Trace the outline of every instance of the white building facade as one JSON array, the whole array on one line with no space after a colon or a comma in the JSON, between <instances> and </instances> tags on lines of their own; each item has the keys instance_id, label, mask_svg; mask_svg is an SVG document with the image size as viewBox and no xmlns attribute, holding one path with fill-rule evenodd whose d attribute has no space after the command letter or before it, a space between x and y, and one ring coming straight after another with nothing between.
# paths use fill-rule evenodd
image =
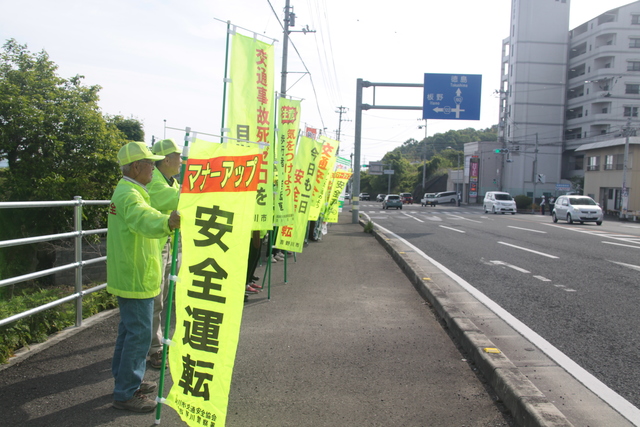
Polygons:
<instances>
[{"instance_id":1,"label":"white building facade","mask_svg":"<svg viewBox=\"0 0 640 427\"><path fill-rule=\"evenodd\" d=\"M499 141L509 152L503 155L502 189L515 195L522 194L538 197L543 194L558 195L557 188L567 184L572 177L583 177L586 168L584 152L575 150L583 144L621 137L626 127L639 127L638 114L640 107L640 0L606 12L569 31L570 0L512 0L510 35L503 42L503 50L499 128Z\"/></svg>"}]
</instances>

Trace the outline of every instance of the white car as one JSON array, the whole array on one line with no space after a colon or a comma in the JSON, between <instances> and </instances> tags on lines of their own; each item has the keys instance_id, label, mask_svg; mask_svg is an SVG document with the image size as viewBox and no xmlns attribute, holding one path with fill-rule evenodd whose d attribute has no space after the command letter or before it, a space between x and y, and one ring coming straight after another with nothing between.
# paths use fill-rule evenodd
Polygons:
<instances>
[{"instance_id":1,"label":"white car","mask_svg":"<svg viewBox=\"0 0 640 427\"><path fill-rule=\"evenodd\" d=\"M601 225L603 221L603 212L599 205L590 197L581 195L564 195L558 197L555 201L554 208L552 212L553 223L557 222L560 219L565 220L571 225L574 221L582 223L586 222L596 222L597 225Z\"/></svg>"},{"instance_id":2,"label":"white car","mask_svg":"<svg viewBox=\"0 0 640 427\"><path fill-rule=\"evenodd\" d=\"M484 213L490 211L494 214L501 213L501 214L508 213L515 215L517 210L516 203L512 196L506 192L491 191L486 193L484 198L483 205Z\"/></svg>"}]
</instances>

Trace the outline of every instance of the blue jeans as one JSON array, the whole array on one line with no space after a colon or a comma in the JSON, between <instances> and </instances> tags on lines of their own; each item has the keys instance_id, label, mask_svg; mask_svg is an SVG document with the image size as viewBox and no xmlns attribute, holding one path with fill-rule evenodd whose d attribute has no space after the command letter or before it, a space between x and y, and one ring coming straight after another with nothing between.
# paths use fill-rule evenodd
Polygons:
<instances>
[{"instance_id":1,"label":"blue jeans","mask_svg":"<svg viewBox=\"0 0 640 427\"><path fill-rule=\"evenodd\" d=\"M152 336L152 319L154 303L154 299L132 299L117 297L120 309L120 320L112 363L112 373L115 379L114 400L119 401L126 401L131 399L143 380L146 368L146 356L150 348Z\"/></svg>"}]
</instances>

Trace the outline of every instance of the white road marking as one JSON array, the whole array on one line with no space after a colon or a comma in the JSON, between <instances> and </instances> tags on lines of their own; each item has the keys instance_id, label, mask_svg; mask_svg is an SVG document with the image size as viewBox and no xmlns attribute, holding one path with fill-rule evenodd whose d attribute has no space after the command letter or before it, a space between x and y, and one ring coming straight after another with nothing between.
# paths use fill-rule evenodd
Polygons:
<instances>
[{"instance_id":1,"label":"white road marking","mask_svg":"<svg viewBox=\"0 0 640 427\"><path fill-rule=\"evenodd\" d=\"M410 218L416 219L414 220L421 222L425 222L415 217L405 213L402 213L406 216Z\"/></svg>"},{"instance_id":2,"label":"white road marking","mask_svg":"<svg viewBox=\"0 0 640 427\"><path fill-rule=\"evenodd\" d=\"M620 246L627 247L631 248L640 249L640 246L629 245L613 242L602 241L601 243L607 244Z\"/></svg>"},{"instance_id":3,"label":"white road marking","mask_svg":"<svg viewBox=\"0 0 640 427\"><path fill-rule=\"evenodd\" d=\"M483 222L479 221L473 220L463 217L455 215L449 214L448 215L448 216L453 218L458 219L464 220L481 224Z\"/></svg>"},{"instance_id":4,"label":"white road marking","mask_svg":"<svg viewBox=\"0 0 640 427\"><path fill-rule=\"evenodd\" d=\"M465 231L459 230L454 228L448 227L442 225L438 226L440 227L454 231L461 233L466 233Z\"/></svg>"},{"instance_id":5,"label":"white road marking","mask_svg":"<svg viewBox=\"0 0 640 427\"><path fill-rule=\"evenodd\" d=\"M503 265L507 267L511 268L517 271L528 274L531 272L529 271L524 269L502 261L490 261L490 263L492 263L496 265Z\"/></svg>"},{"instance_id":6,"label":"white road marking","mask_svg":"<svg viewBox=\"0 0 640 427\"><path fill-rule=\"evenodd\" d=\"M606 260L608 261L618 265L624 266L626 267L640 271L640 266L636 265L628 264L620 262L613 261L611 260Z\"/></svg>"},{"instance_id":7,"label":"white road marking","mask_svg":"<svg viewBox=\"0 0 640 427\"><path fill-rule=\"evenodd\" d=\"M533 253L539 255L555 259L559 258L556 256L540 252L525 248L499 241L498 243L504 245L518 249Z\"/></svg>"},{"instance_id":8,"label":"white road marking","mask_svg":"<svg viewBox=\"0 0 640 427\"><path fill-rule=\"evenodd\" d=\"M527 231L539 233L546 234L548 233L543 231L537 230L536 230L524 228L512 226L508 226L508 228L510 228Z\"/></svg>"},{"instance_id":9,"label":"white road marking","mask_svg":"<svg viewBox=\"0 0 640 427\"><path fill-rule=\"evenodd\" d=\"M514 316L463 279L412 244L384 227L378 226L381 230L397 239L415 251L415 253L422 257L444 273L466 290L488 308L531 342L570 374L635 425L640 425L640 409L633 405L575 362Z\"/></svg>"},{"instance_id":10,"label":"white road marking","mask_svg":"<svg viewBox=\"0 0 640 427\"><path fill-rule=\"evenodd\" d=\"M547 278L546 278L542 276L536 275L533 276L533 277L540 280L544 282L549 282L552 280Z\"/></svg>"}]
</instances>

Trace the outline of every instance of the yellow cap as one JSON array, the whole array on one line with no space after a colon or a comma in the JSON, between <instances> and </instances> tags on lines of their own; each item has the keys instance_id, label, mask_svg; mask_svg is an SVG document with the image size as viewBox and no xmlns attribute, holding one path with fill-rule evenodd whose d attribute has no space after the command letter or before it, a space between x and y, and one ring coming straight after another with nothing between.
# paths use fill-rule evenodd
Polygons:
<instances>
[{"instance_id":1,"label":"yellow cap","mask_svg":"<svg viewBox=\"0 0 640 427\"><path fill-rule=\"evenodd\" d=\"M162 160L166 156L160 155L156 155L152 154L150 150L146 146L143 142L129 142L120 149L117 156L120 167L121 166L140 160L147 159L155 161Z\"/></svg>"},{"instance_id":2,"label":"yellow cap","mask_svg":"<svg viewBox=\"0 0 640 427\"><path fill-rule=\"evenodd\" d=\"M153 154L161 155L165 156L174 153L182 153L173 139L165 139L157 142L153 145L152 150Z\"/></svg>"}]
</instances>

